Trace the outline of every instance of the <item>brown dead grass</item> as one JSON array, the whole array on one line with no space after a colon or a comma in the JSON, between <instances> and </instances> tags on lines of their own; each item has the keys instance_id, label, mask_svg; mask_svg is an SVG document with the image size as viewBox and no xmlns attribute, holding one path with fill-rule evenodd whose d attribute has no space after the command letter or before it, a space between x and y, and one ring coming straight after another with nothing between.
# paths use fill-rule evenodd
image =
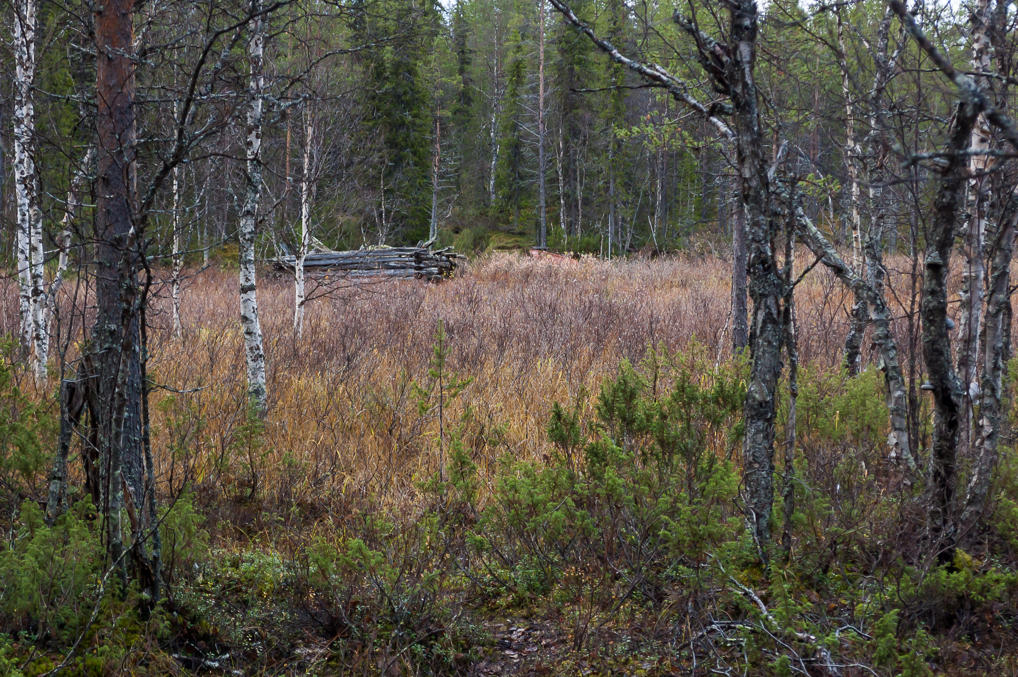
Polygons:
<instances>
[{"instance_id":1,"label":"brown dead grass","mask_svg":"<svg viewBox=\"0 0 1018 677\"><path fill-rule=\"evenodd\" d=\"M445 410L446 434L459 427L483 478L490 480L500 458L539 459L551 451L545 430L552 402L587 402L623 359L638 362L652 344L676 352L694 345L718 362L730 359L730 262L711 256L681 256L644 260L560 262L500 254L473 263L460 277L435 285L411 280L336 284L307 307L304 336L297 341L292 330L292 283L283 275L262 274L259 299L268 363L269 417L259 438L245 433L245 380L235 272L209 269L190 278L183 291L183 340L171 336L168 290L157 285L149 313L152 380L167 387L155 391L151 404L154 441L163 489L170 495L187 483L211 504L266 506L307 515L340 514L368 499L391 507L412 505L420 482L438 468L440 450L438 413L434 405L421 412L411 384L427 384L437 322L443 321L448 339L448 371L473 380ZM800 353L803 363L830 366L839 364L851 299L837 280L820 266L797 289ZM908 305L907 259L891 261L893 285L903 305ZM17 331L16 295L8 288L0 314L7 332ZM905 362L911 354L903 318L896 325ZM802 265L813 260L802 253Z\"/></svg>"},{"instance_id":2,"label":"brown dead grass","mask_svg":"<svg viewBox=\"0 0 1018 677\"><path fill-rule=\"evenodd\" d=\"M436 408L420 411L410 383L427 384L437 322L444 322L449 346L448 370L473 381L446 409L447 430L456 428L467 406L472 413L462 432L484 477L491 478L499 458L538 459L549 451L545 428L552 402L574 402L584 393L595 393L623 359L638 362L651 344L682 352L695 342L718 362L731 357L729 263L713 257L684 257L606 262L589 259L569 265L502 254L474 263L462 276L435 286L415 281L371 282L340 286L308 306L304 336L297 341L291 328L292 286L284 276L263 276L259 294L269 369L270 411L261 448L244 443L244 373L234 274L214 269L194 277L183 292L185 336L181 342L170 337L167 298L157 299L152 310L152 372L157 381L192 394L158 393L153 402L155 441L165 480L177 488L186 480L203 491L236 499L256 497L312 510L341 508L370 496L389 505L403 505L417 493L417 483L437 468L440 449ZM830 275L819 268L804 281L797 296L802 361L836 366L847 327L848 296Z\"/></svg>"}]
</instances>

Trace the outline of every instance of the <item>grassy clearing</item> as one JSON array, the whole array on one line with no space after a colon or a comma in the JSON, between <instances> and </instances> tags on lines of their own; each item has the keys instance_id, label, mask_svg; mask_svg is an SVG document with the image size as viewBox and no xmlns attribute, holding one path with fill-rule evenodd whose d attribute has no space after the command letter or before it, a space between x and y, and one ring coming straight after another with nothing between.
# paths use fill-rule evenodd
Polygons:
<instances>
[{"instance_id":1,"label":"grassy clearing","mask_svg":"<svg viewBox=\"0 0 1018 677\"><path fill-rule=\"evenodd\" d=\"M239 669L248 673L479 674L661 674L746 669L754 673L928 674L932 672L1014 670L1018 545L1013 536L1018 470L1010 448L1000 474L991 524L952 567L936 568L923 548L922 486L907 486L883 458L886 417L878 371L848 380L838 368L851 299L821 270L804 282L797 296L802 370L790 557L768 573L759 570L742 528L739 506L739 421L745 364L730 355L728 262L710 256L559 264L499 255L474 263L465 275L439 285L399 282L330 285L308 307L301 341L291 331L292 291L287 279L267 277L259 290L269 369L270 412L265 424L247 418L235 276L225 269L194 276L183 289L184 340L171 337L167 298L157 298L151 310L151 377L162 386L152 397L153 435L163 505L168 602L150 620L133 617L129 591L98 591L89 577L99 572L87 505L50 530L21 501L42 496L47 445L53 441L52 405L6 362L11 383L1 411L10 412L0 476L9 544L0 571L20 583L0 598L0 667L36 675L54 666L80 634L72 671L163 673ZM891 271L901 318L896 325L905 363L917 347L909 342L906 273ZM53 587L43 548L61 548L79 564ZM16 330L8 289L3 331ZM19 469L11 459L33 454L40 460ZM93 607L101 610L81 634Z\"/></svg>"}]
</instances>

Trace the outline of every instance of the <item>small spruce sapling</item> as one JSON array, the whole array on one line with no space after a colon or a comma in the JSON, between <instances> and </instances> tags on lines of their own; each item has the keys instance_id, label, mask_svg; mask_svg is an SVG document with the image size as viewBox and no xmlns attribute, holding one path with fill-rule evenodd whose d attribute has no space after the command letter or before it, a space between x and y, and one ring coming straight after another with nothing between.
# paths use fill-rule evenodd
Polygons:
<instances>
[{"instance_id":1,"label":"small spruce sapling","mask_svg":"<svg viewBox=\"0 0 1018 677\"><path fill-rule=\"evenodd\" d=\"M432 356L427 374L428 382L426 386L416 382L412 384L413 391L418 403L418 411L422 417L430 413L437 413L439 425L439 482L445 482L445 411L449 402L457 397L474 379L467 377L460 377L457 373L447 373L447 362L449 350L443 319L439 318L436 325Z\"/></svg>"}]
</instances>

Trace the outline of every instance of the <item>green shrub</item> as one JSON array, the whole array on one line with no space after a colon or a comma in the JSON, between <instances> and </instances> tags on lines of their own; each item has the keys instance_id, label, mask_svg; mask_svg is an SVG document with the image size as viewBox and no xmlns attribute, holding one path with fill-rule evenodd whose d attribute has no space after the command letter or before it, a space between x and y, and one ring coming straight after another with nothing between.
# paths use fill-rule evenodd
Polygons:
<instances>
[{"instance_id":1,"label":"green shrub","mask_svg":"<svg viewBox=\"0 0 1018 677\"><path fill-rule=\"evenodd\" d=\"M493 500L483 515L476 540L491 581L506 590L517 605L559 588L561 599L617 600L631 598L637 603L662 599L667 589L689 584L707 560L740 539L741 522L734 509L739 476L726 455L741 433L738 421L744 395L744 382L739 366L716 368L693 356L679 357L653 350L638 369L623 361L615 378L604 385L594 405L595 418L582 421L582 402L570 410L555 404L547 432L556 449L550 464L508 460L499 476Z\"/></svg>"},{"instance_id":2,"label":"green shrub","mask_svg":"<svg viewBox=\"0 0 1018 677\"><path fill-rule=\"evenodd\" d=\"M52 459L51 450L55 448L56 434L58 426L57 417L53 412L52 402L33 400L21 390L13 363L14 346L9 342L0 342L0 498L9 504L4 513L10 514L16 510L19 496L38 494L46 471Z\"/></svg>"},{"instance_id":3,"label":"green shrub","mask_svg":"<svg viewBox=\"0 0 1018 677\"><path fill-rule=\"evenodd\" d=\"M0 589L0 611L3 628L9 631L27 631L40 640L53 640L60 644L69 643L84 629L95 606L104 601L99 599L105 552L100 538L87 516L94 511L89 501L81 501L59 518L52 527L46 525L42 510L33 502L27 501L21 506L20 526L11 544L0 552L0 579L5 583ZM108 597L115 580L111 576L104 592Z\"/></svg>"}]
</instances>

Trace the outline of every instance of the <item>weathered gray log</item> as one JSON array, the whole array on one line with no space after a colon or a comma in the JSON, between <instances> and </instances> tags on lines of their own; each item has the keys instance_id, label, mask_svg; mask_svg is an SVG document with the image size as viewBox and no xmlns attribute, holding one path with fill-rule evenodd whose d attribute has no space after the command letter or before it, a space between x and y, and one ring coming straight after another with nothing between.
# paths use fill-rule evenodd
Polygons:
<instances>
[{"instance_id":1,"label":"weathered gray log","mask_svg":"<svg viewBox=\"0 0 1018 677\"><path fill-rule=\"evenodd\" d=\"M303 264L304 270L333 271L356 277L367 277L375 275L400 278L416 277L434 281L450 276L458 265L457 260L465 257L452 251L451 247L435 250L424 247L396 247L380 249L367 249L337 252L311 252L306 255ZM293 271L296 264L295 256L289 255L272 260L278 269Z\"/></svg>"}]
</instances>

